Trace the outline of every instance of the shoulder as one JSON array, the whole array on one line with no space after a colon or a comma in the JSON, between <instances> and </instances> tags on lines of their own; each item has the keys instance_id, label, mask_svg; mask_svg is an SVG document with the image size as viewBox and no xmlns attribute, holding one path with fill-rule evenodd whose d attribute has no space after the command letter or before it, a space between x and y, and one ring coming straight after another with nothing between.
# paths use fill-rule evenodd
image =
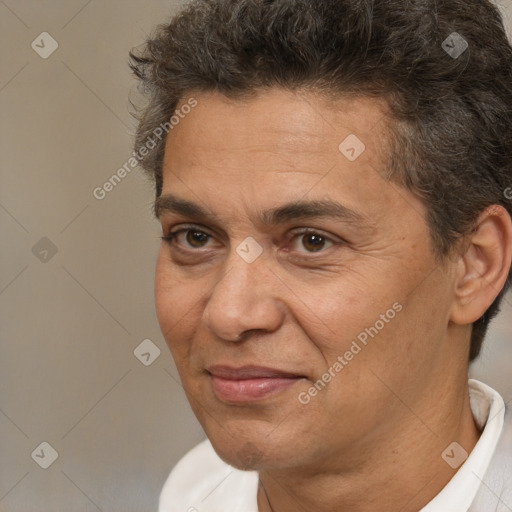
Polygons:
<instances>
[{"instance_id":1,"label":"shoulder","mask_svg":"<svg viewBox=\"0 0 512 512\"><path fill-rule=\"evenodd\" d=\"M209 440L205 440L187 453L176 465L168 477L160 495L159 512L257 512L257 498L258 476L257 472L240 471L224 462L215 452Z\"/></svg>"}]
</instances>

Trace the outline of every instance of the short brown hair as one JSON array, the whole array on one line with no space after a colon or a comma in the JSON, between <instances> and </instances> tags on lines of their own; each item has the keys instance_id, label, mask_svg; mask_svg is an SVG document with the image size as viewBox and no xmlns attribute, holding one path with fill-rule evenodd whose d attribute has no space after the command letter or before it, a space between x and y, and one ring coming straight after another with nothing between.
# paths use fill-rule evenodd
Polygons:
<instances>
[{"instance_id":1,"label":"short brown hair","mask_svg":"<svg viewBox=\"0 0 512 512\"><path fill-rule=\"evenodd\" d=\"M512 204L504 192L512 183L512 53L498 9L485 0L192 0L167 24L160 27L140 52L130 52L132 69L140 80L149 102L138 112L139 124L136 136L136 148L146 143L156 128L170 119L179 101L194 91L218 91L229 97L240 97L265 88L310 89L322 93L368 95L387 99L393 121L389 142L388 167L390 178L415 193L425 203L434 251L442 257L448 254L456 241L471 233L479 214L489 205L500 204L512 215ZM487 312L473 325L470 354L470 361L478 356L491 319L498 313L501 300L511 282L512 271L505 286ZM155 179L157 197L161 194L165 137L142 161L143 168Z\"/></svg>"}]
</instances>

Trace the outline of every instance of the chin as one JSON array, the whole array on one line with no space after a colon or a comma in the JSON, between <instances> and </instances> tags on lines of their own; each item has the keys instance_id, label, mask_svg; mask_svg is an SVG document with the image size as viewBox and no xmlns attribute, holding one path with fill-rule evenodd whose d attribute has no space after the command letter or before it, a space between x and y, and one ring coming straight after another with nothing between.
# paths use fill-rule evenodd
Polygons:
<instances>
[{"instance_id":1,"label":"chin","mask_svg":"<svg viewBox=\"0 0 512 512\"><path fill-rule=\"evenodd\" d=\"M221 435L210 435L208 432L208 437L213 447L217 454L223 461L239 470L252 471L259 471L289 467L292 462L295 451L292 444L285 445L276 438L272 440L265 435L257 436L255 435L251 436L246 433L240 437L230 436L225 432Z\"/></svg>"}]
</instances>

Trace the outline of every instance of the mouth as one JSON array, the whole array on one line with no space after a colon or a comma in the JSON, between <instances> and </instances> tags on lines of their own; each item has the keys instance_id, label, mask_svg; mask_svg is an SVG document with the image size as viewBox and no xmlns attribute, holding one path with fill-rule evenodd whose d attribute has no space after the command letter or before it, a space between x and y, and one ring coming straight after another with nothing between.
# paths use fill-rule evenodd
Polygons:
<instances>
[{"instance_id":1,"label":"mouth","mask_svg":"<svg viewBox=\"0 0 512 512\"><path fill-rule=\"evenodd\" d=\"M303 379L306 376L272 368L253 366L245 366L237 368L221 365L207 367L207 371L210 376L213 390L218 399L224 402L233 403L253 402L263 400L284 391Z\"/></svg>"}]
</instances>

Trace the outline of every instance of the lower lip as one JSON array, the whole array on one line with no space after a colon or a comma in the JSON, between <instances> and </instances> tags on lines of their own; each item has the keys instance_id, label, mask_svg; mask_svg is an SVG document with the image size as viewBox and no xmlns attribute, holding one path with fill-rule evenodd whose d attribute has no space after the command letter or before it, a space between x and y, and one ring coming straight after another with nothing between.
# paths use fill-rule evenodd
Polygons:
<instances>
[{"instance_id":1,"label":"lower lip","mask_svg":"<svg viewBox=\"0 0 512 512\"><path fill-rule=\"evenodd\" d=\"M238 380L227 379L211 375L214 392L220 400L228 402L249 402L261 400L272 396L292 386L297 382L302 379L301 377L293 378L279 378L275 377L267 378L257 378Z\"/></svg>"}]
</instances>

